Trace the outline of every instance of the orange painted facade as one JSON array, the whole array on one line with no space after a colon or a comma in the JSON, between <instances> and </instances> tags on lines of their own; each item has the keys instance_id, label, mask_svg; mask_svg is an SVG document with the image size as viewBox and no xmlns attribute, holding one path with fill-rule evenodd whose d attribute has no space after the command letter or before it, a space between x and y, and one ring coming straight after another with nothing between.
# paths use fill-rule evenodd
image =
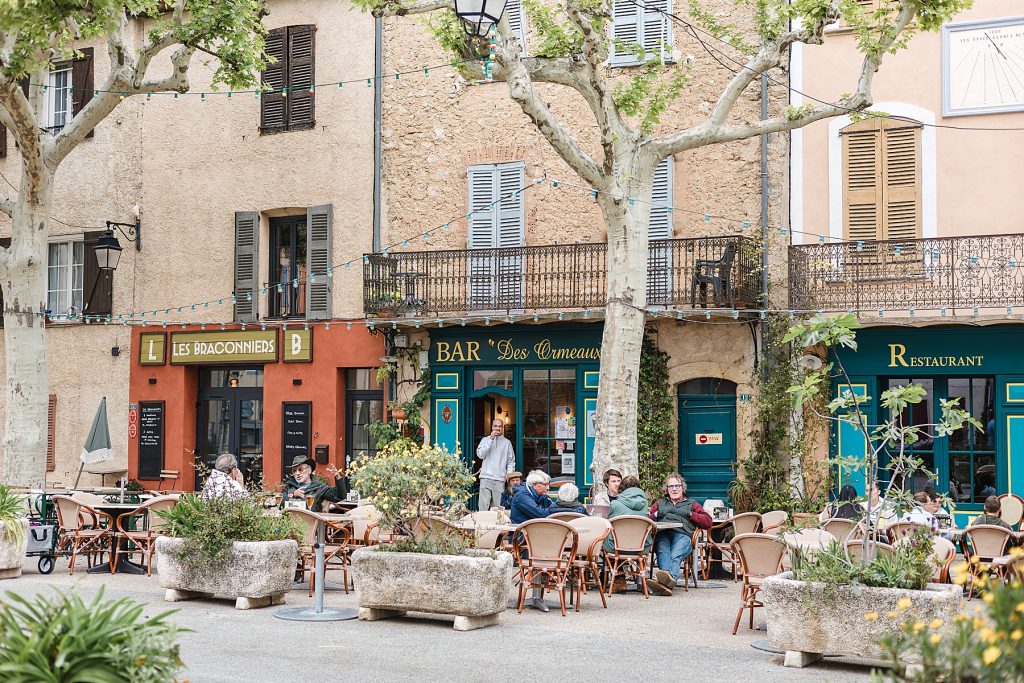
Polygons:
<instances>
[{"instance_id":1,"label":"orange painted facade","mask_svg":"<svg viewBox=\"0 0 1024 683\"><path fill-rule=\"evenodd\" d=\"M345 370L352 368L377 368L384 351L382 336L372 334L361 324L348 329L343 321L328 329L321 325L312 326L312 362L283 362L279 354L278 362L238 364L243 368L261 364L264 372L262 395L263 406L262 437L264 484L268 489L281 480L282 464L282 402L311 402L310 445L330 444L328 462L343 468L346 451L346 431ZM139 478L139 437L129 424L128 453L128 476L153 489L193 490L196 452L200 364L140 365L140 335L163 332L158 328L137 327L132 330L129 408L137 407L140 402L164 401L163 470L177 472L177 478ZM198 324L174 332L199 332ZM217 363L217 368L231 368L231 363ZM240 325L230 325L227 331L240 331ZM322 472L325 464L317 467Z\"/></svg>"}]
</instances>

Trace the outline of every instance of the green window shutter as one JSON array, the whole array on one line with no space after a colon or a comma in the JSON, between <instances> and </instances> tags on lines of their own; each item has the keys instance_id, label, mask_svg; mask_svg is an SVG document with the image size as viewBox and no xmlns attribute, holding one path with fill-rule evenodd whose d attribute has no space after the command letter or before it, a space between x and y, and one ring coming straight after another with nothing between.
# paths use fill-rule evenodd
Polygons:
<instances>
[{"instance_id":1,"label":"green window shutter","mask_svg":"<svg viewBox=\"0 0 1024 683\"><path fill-rule=\"evenodd\" d=\"M328 204L311 207L307 210L307 237L308 279L306 290L306 304L307 318L315 320L326 320L332 317L331 281L327 276L327 270L332 264L332 235L333 229L332 206Z\"/></svg>"},{"instance_id":2,"label":"green window shutter","mask_svg":"<svg viewBox=\"0 0 1024 683\"><path fill-rule=\"evenodd\" d=\"M669 157L661 161L656 168L653 179L648 238L650 242L669 240L673 237L672 213L668 210L672 205L673 183L673 159ZM656 244L649 245L648 272L648 304L671 304L672 274L672 245Z\"/></svg>"},{"instance_id":3,"label":"green window shutter","mask_svg":"<svg viewBox=\"0 0 1024 683\"><path fill-rule=\"evenodd\" d=\"M613 66L624 66L640 64L633 50L638 45L642 35L642 25L641 18L643 9L629 0L620 0L612 5L611 35L612 43L609 49L609 63Z\"/></svg>"},{"instance_id":4,"label":"green window shutter","mask_svg":"<svg viewBox=\"0 0 1024 683\"><path fill-rule=\"evenodd\" d=\"M255 322L258 318L258 294L257 290L258 270L258 243L260 223L260 216L258 212L235 212L235 270L234 274L235 312L235 322Z\"/></svg>"},{"instance_id":5,"label":"green window shutter","mask_svg":"<svg viewBox=\"0 0 1024 683\"><path fill-rule=\"evenodd\" d=\"M520 56L526 56L527 52L524 16L521 0L508 0L506 5L505 12L510 29L519 42L521 49Z\"/></svg>"},{"instance_id":6,"label":"green window shutter","mask_svg":"<svg viewBox=\"0 0 1024 683\"><path fill-rule=\"evenodd\" d=\"M287 73L288 87L288 95L286 99L287 118L286 125L288 130L311 129L315 124L315 114L314 105L315 91L311 90L315 83L315 25L289 26L287 31L288 43Z\"/></svg>"},{"instance_id":7,"label":"green window shutter","mask_svg":"<svg viewBox=\"0 0 1024 683\"><path fill-rule=\"evenodd\" d=\"M261 76L261 83L268 92L261 93L261 116L260 129L261 133L274 133L286 130L286 98L281 91L287 84L287 28L282 27L270 30L265 37L264 55L266 63ZM277 60L270 64L270 58Z\"/></svg>"},{"instance_id":8,"label":"green window shutter","mask_svg":"<svg viewBox=\"0 0 1024 683\"><path fill-rule=\"evenodd\" d=\"M82 56L74 59L71 66L72 76L72 117L77 115L94 96L94 51L92 47L81 48ZM90 130L86 137L92 137L94 131Z\"/></svg>"},{"instance_id":9,"label":"green window shutter","mask_svg":"<svg viewBox=\"0 0 1024 683\"><path fill-rule=\"evenodd\" d=\"M109 271L105 272L99 268L94 252L97 241L104 235L106 231L92 231L84 233L83 256L83 315L108 315L112 313L112 282L113 274Z\"/></svg>"}]
</instances>

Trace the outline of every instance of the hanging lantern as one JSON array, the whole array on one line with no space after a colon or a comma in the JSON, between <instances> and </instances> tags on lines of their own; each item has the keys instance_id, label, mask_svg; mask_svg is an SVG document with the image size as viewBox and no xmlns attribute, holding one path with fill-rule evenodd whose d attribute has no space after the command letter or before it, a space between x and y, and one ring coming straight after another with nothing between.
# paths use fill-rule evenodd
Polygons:
<instances>
[{"instance_id":1,"label":"hanging lantern","mask_svg":"<svg viewBox=\"0 0 1024 683\"><path fill-rule=\"evenodd\" d=\"M486 37L493 26L499 22L505 10L506 0L455 0L455 10L457 15L462 22L465 31L469 36Z\"/></svg>"},{"instance_id":2,"label":"hanging lantern","mask_svg":"<svg viewBox=\"0 0 1024 683\"><path fill-rule=\"evenodd\" d=\"M97 261L98 269L105 271L112 271L116 269L119 262L119 258L122 250L117 239L113 234L111 230L107 230L97 241L94 250Z\"/></svg>"}]
</instances>

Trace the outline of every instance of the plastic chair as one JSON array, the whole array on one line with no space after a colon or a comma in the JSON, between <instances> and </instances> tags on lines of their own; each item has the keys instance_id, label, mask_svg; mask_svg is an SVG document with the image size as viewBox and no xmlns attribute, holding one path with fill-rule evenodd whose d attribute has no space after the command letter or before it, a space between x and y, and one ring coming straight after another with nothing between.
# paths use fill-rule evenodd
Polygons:
<instances>
[{"instance_id":1,"label":"plastic chair","mask_svg":"<svg viewBox=\"0 0 1024 683\"><path fill-rule=\"evenodd\" d=\"M697 300L697 291L699 287L702 308L707 308L707 288L710 284L712 288L712 307L723 305L728 302L729 306L735 308L735 302L730 279L732 266L736 255L736 242L730 241L726 246L721 257L717 259L697 259L694 263L694 270L691 281L691 308L695 308Z\"/></svg>"},{"instance_id":2,"label":"plastic chair","mask_svg":"<svg viewBox=\"0 0 1024 683\"><path fill-rule=\"evenodd\" d=\"M1021 497L1011 493L999 495L1000 505L1000 518L1013 528L1017 529L1024 518L1024 501Z\"/></svg>"},{"instance_id":3,"label":"plastic chair","mask_svg":"<svg viewBox=\"0 0 1024 683\"><path fill-rule=\"evenodd\" d=\"M610 521L604 518L586 516L582 516L569 520L569 525L577 532L577 556L573 562L573 578L576 585L575 606L576 611L580 610L581 593L587 593L587 577L590 576L596 586L604 607L607 608L607 602L604 591L599 564L604 542L613 529Z\"/></svg>"},{"instance_id":4,"label":"plastic chair","mask_svg":"<svg viewBox=\"0 0 1024 683\"><path fill-rule=\"evenodd\" d=\"M515 542L515 556L520 558L519 568L520 574L519 593L517 606L518 612L522 612L525 605L527 587L540 588L542 592L553 585L559 594L562 616L566 616L566 602L565 589L571 575L577 548L578 539L576 531L567 522L545 519L528 520L519 527Z\"/></svg>"},{"instance_id":5,"label":"plastic chair","mask_svg":"<svg viewBox=\"0 0 1024 683\"><path fill-rule=\"evenodd\" d=\"M731 545L740 565L742 573L741 604L736 617L732 634L736 635L743 611L749 609L749 628L753 629L754 608L763 607L763 603L756 599L765 578L779 573L786 547L775 535L752 533L739 535L732 539Z\"/></svg>"},{"instance_id":6,"label":"plastic chair","mask_svg":"<svg viewBox=\"0 0 1024 683\"><path fill-rule=\"evenodd\" d=\"M70 554L69 575L73 576L76 559L79 554L86 554L88 566L92 566L92 555L97 554L110 553L109 565L112 574L116 565L113 542L114 538L115 521L111 515L94 509L69 496L58 495L53 497L56 509L59 531L59 542L55 552ZM84 515L89 515L96 523L90 524L85 521Z\"/></svg>"},{"instance_id":7,"label":"plastic chair","mask_svg":"<svg viewBox=\"0 0 1024 683\"><path fill-rule=\"evenodd\" d=\"M146 560L147 576L151 576L152 560L155 549L156 538L162 535L166 522L157 514L171 509L178 503L178 496L161 496L147 501L134 510L118 516L116 522L115 554L120 555L122 551L121 546L117 541L125 541L134 546L134 550L126 548L124 552L130 557L136 552L142 553ZM134 517L144 517L144 529L126 529L125 525ZM117 562L116 556L114 562L115 566Z\"/></svg>"},{"instance_id":8,"label":"plastic chair","mask_svg":"<svg viewBox=\"0 0 1024 683\"><path fill-rule=\"evenodd\" d=\"M769 533L774 530L781 527L787 522L789 517L787 512L780 510L774 510L761 514L761 523L762 533Z\"/></svg>"},{"instance_id":9,"label":"plastic chair","mask_svg":"<svg viewBox=\"0 0 1024 683\"><path fill-rule=\"evenodd\" d=\"M610 520L612 530L613 548L610 553L606 551L606 568L609 574L608 591L610 596L615 578L620 571L625 575L634 577L641 585L645 598L649 598L647 586L648 551L647 542L656 531L656 524L648 517L635 515L625 515Z\"/></svg>"}]
</instances>

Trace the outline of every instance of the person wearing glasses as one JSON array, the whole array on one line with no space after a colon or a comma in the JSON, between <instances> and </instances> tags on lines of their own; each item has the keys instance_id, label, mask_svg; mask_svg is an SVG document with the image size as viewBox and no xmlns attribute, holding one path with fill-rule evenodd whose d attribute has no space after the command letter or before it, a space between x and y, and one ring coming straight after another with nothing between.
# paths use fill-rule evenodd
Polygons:
<instances>
[{"instance_id":1,"label":"person wearing glasses","mask_svg":"<svg viewBox=\"0 0 1024 683\"><path fill-rule=\"evenodd\" d=\"M685 481L679 473L671 473L664 481L665 496L659 499L651 508L650 515L656 522L673 522L682 524L681 528L657 531L655 542L656 559L658 568L655 572L655 586L649 585L649 589L657 594L670 595L677 582L682 564L692 553L692 537L696 528L709 529L712 525L712 518L698 503L686 495L687 489Z\"/></svg>"}]
</instances>

